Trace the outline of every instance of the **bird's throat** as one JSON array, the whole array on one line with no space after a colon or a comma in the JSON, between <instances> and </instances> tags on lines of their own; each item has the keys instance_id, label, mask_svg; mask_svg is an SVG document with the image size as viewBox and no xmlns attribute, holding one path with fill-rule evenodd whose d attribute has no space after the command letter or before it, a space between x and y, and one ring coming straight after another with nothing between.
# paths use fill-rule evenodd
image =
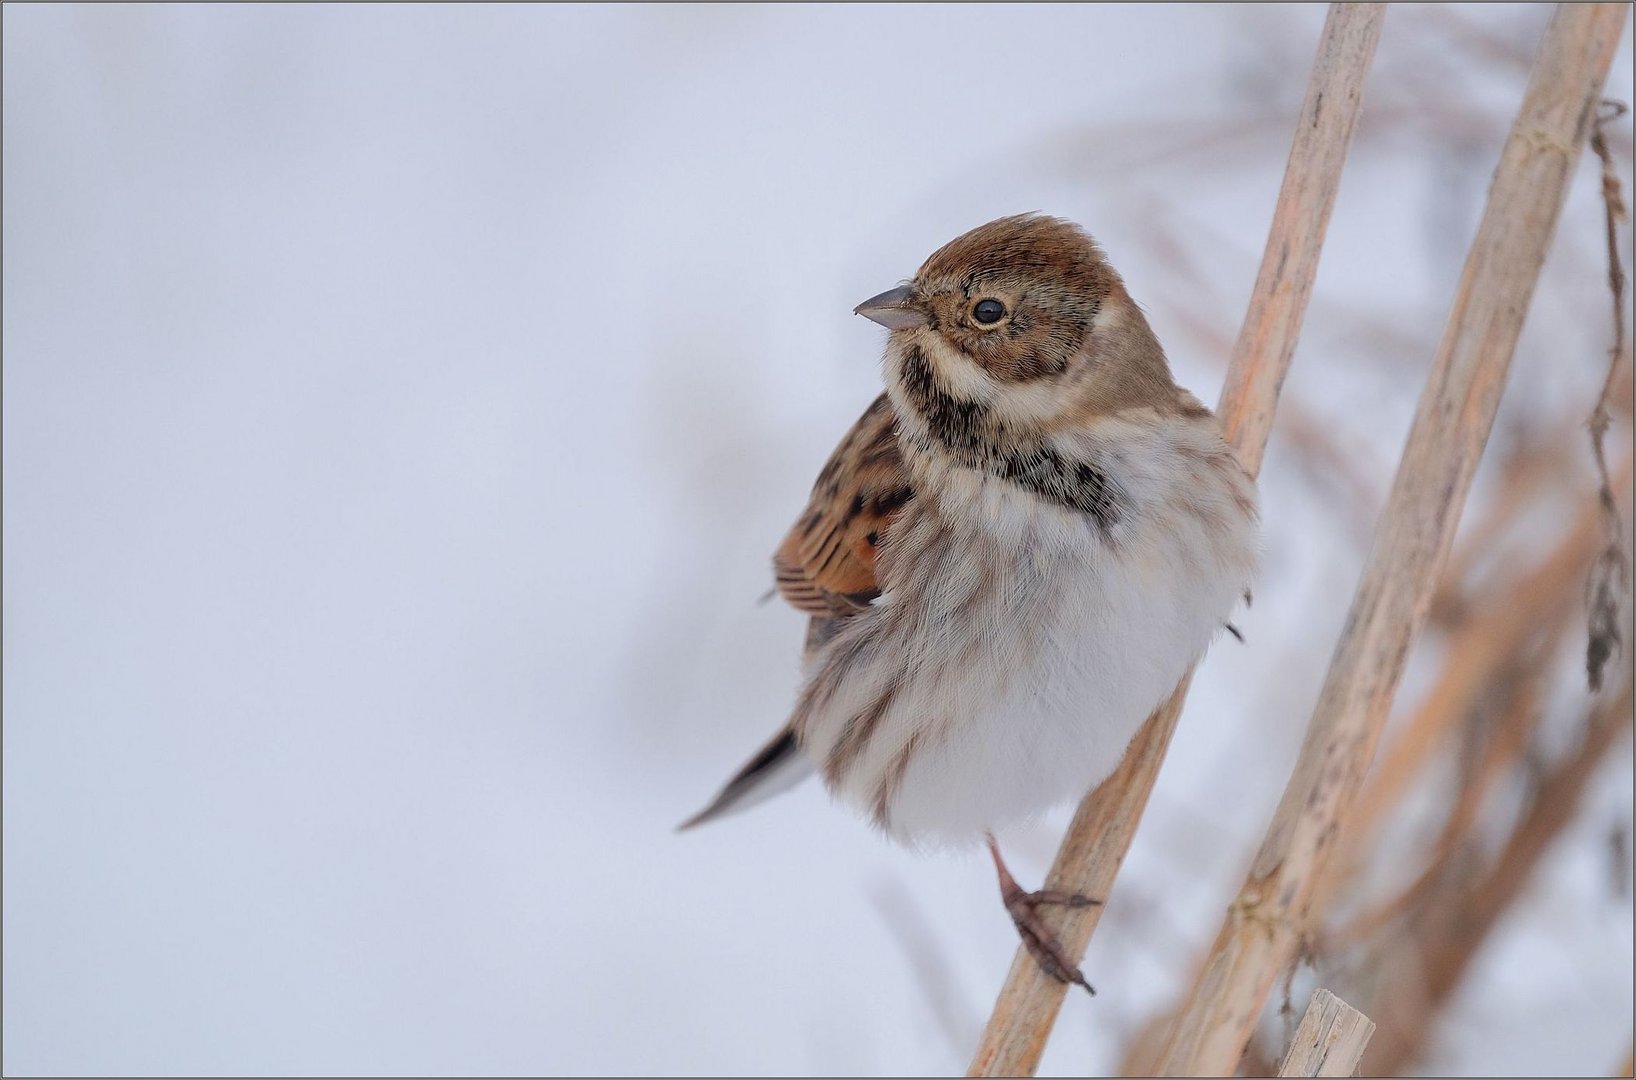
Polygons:
<instances>
[{"instance_id":1,"label":"bird's throat","mask_svg":"<svg viewBox=\"0 0 1636 1080\"><path fill-rule=\"evenodd\" d=\"M1100 462L1071 458L1052 445L1044 435L1013 430L985 403L959 397L942 384L921 346L910 342L900 353L893 401L899 412L898 438L907 459L980 471L1059 505L1087 514L1104 532L1117 524L1128 510L1126 496Z\"/></svg>"}]
</instances>

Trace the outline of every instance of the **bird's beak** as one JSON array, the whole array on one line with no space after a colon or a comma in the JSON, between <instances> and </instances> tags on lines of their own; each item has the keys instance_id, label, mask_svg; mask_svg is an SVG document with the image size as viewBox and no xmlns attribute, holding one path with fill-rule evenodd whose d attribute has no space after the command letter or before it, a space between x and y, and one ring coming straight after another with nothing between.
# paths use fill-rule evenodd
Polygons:
<instances>
[{"instance_id":1,"label":"bird's beak","mask_svg":"<svg viewBox=\"0 0 1636 1080\"><path fill-rule=\"evenodd\" d=\"M853 309L856 313L892 330L906 329L926 325L927 315L916 300L916 295L912 286L901 286L870 298Z\"/></svg>"}]
</instances>

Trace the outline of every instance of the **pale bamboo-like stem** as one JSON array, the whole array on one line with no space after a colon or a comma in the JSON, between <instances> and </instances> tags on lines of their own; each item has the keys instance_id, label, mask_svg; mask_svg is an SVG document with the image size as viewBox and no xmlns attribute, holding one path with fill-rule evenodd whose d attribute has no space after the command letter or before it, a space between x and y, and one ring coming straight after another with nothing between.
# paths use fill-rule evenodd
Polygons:
<instances>
[{"instance_id":1,"label":"pale bamboo-like stem","mask_svg":"<svg viewBox=\"0 0 1636 1080\"><path fill-rule=\"evenodd\" d=\"M1590 501L1547 558L1495 591L1484 611L1465 622L1449 642L1442 678L1380 756L1314 891L1307 913L1320 955L1333 955L1404 921L1449 884L1449 858L1483 847L1477 835L1481 810L1494 786L1516 768L1544 714L1542 694L1554 670L1552 660L1580 608L1582 579L1595 558L1600 537L1601 507ZM1481 744L1463 764L1456 794L1419 875L1398 893L1366 910L1353 910L1344 923L1333 918L1336 900L1356 890L1357 878L1378 841L1374 834L1387 812L1397 806L1409 782L1461 728L1484 730ZM1628 494L1633 462L1627 455L1615 470L1615 489ZM1445 722L1450 715L1460 719L1456 726Z\"/></svg>"},{"instance_id":2,"label":"pale bamboo-like stem","mask_svg":"<svg viewBox=\"0 0 1636 1080\"><path fill-rule=\"evenodd\" d=\"M1568 179L1589 131L1626 14L1624 5L1563 5L1553 15L1494 179L1483 219L1467 260L1444 336L1426 384L1366 567L1289 784L1251 869L1186 1000L1160 1063L1160 1075L1232 1075L1279 975L1294 958L1313 888L1367 770L1413 641L1424 623L1473 473L1486 442L1518 336L1565 197Z\"/></svg>"},{"instance_id":3,"label":"pale bamboo-like stem","mask_svg":"<svg viewBox=\"0 0 1636 1080\"><path fill-rule=\"evenodd\" d=\"M1343 166L1361 106L1363 84L1381 32L1385 4L1331 4L1249 308L1232 356L1217 412L1227 438L1252 476L1258 473L1277 400L1297 342ZM1189 673L1133 740L1119 769L1081 802L1046 879L1045 888L1106 898L1130 845L1177 722L1191 677ZM1033 1075L1062 1004L1066 986L1044 973L1028 951L1019 948L968 1072L972 1076ZM1044 916L1068 954L1082 957L1103 910L1097 907L1047 909Z\"/></svg>"},{"instance_id":4,"label":"pale bamboo-like stem","mask_svg":"<svg viewBox=\"0 0 1636 1080\"><path fill-rule=\"evenodd\" d=\"M1318 989L1314 994L1293 1037L1289 1051L1279 1071L1279 1077L1348 1077L1354 1074L1376 1026L1373 1021L1326 989Z\"/></svg>"},{"instance_id":5,"label":"pale bamboo-like stem","mask_svg":"<svg viewBox=\"0 0 1636 1080\"><path fill-rule=\"evenodd\" d=\"M1367 852L1377 830L1421 771L1433 760L1433 750L1453 737L1476 699L1490 686L1497 671L1513 661L1520 647L1544 625L1554 623L1577 599L1576 582L1581 581L1593 563L1601 540L1602 512L1599 503L1588 504L1550 556L1521 577L1513 587L1451 634L1441 672L1422 702L1410 714L1369 775L1369 780L1352 806L1337 846L1315 884L1309 907L1317 921L1322 919L1333 898L1345 889ZM1618 471L1620 490L1630 479L1628 458Z\"/></svg>"}]
</instances>

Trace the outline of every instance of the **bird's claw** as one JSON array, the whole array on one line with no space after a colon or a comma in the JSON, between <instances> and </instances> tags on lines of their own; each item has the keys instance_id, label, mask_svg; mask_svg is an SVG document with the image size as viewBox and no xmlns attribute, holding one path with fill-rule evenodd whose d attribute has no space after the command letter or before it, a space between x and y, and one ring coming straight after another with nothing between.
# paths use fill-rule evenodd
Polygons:
<instances>
[{"instance_id":1,"label":"bird's claw","mask_svg":"<svg viewBox=\"0 0 1636 1080\"><path fill-rule=\"evenodd\" d=\"M1024 945L1046 973L1061 982L1078 985L1094 996L1096 991L1040 918L1037 909L1047 904L1077 908L1094 906L1102 902L1082 895L1053 890L1026 892L1017 887L1004 893L1004 902Z\"/></svg>"}]
</instances>

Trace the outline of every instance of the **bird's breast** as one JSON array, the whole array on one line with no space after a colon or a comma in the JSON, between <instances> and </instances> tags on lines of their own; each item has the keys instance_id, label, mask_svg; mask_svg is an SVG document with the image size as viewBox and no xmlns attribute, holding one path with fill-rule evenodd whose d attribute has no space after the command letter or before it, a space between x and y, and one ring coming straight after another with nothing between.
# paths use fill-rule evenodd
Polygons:
<instances>
[{"instance_id":1,"label":"bird's breast","mask_svg":"<svg viewBox=\"0 0 1636 1080\"><path fill-rule=\"evenodd\" d=\"M799 720L804 744L819 762L832 789L901 840L958 843L1081 794L1110 774L1145 717L1164 699L1224 622L1250 577L1255 545L1254 510L1236 520L1226 496L1196 506L1174 497L1151 507L1132 496L1127 514L1111 524L980 469L937 463L917 467L918 498L897 518L878 565L884 595L870 611L854 619L817 660Z\"/></svg>"}]
</instances>

